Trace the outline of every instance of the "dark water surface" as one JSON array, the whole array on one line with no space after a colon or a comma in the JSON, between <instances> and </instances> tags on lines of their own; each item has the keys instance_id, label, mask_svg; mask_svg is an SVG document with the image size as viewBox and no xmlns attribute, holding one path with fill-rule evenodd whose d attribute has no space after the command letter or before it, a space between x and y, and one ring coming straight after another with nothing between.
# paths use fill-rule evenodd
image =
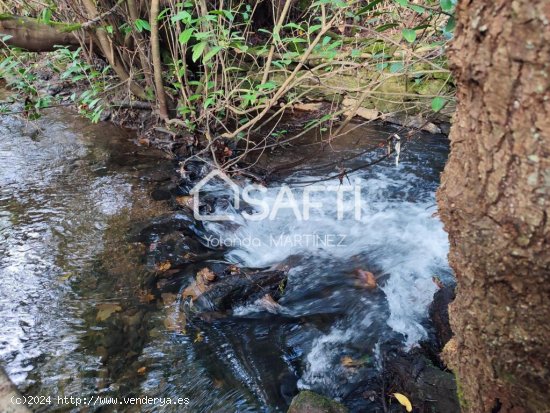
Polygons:
<instances>
[{"instance_id":1,"label":"dark water surface","mask_svg":"<svg viewBox=\"0 0 550 413\"><path fill-rule=\"evenodd\" d=\"M153 275L143 260L145 246L132 243L127 234L135 224L166 212L166 205L151 200L149 194L172 174L173 163L146 151L137 155L129 134L108 124L92 125L71 114L56 110L32 125L11 117L0 117L0 362L25 395L52 397L54 403L35 409L42 411L82 411L82 407L57 404L58 396L188 398L189 405L90 406L88 411L115 411L266 412L285 411L297 387L316 390L334 398L346 399L364 375L377 375L380 349L388 345L409 349L428 336L427 310L436 288L431 279L434 274L445 280L452 278L446 262L447 240L435 213L434 193L447 155L446 141L440 136L425 136L410 147L397 168L391 160L355 175L365 186L362 222L338 221L327 210L313 222L298 222L289 214L267 223L236 222L230 227L217 223L206 225L204 236L255 238L260 243L252 247L238 245L216 258L253 268L285 265L290 269L287 289L277 311L268 311L258 303L240 306L230 317L187 323L179 293L186 285L187 278L175 276L162 298L152 296L142 286ZM282 245L276 248L268 242L272 236L334 233L346 235L345 247L331 250L318 245ZM380 291L371 294L358 286L352 275L357 267L371 270L380 277ZM382 130L361 128L350 135L354 139L370 138L375 141ZM322 170L292 174L288 181L309 180ZM350 369L341 363L344 356L363 361L360 369ZM273 202L276 188L269 188L265 201ZM353 162L367 162L369 154Z\"/></svg>"}]
</instances>

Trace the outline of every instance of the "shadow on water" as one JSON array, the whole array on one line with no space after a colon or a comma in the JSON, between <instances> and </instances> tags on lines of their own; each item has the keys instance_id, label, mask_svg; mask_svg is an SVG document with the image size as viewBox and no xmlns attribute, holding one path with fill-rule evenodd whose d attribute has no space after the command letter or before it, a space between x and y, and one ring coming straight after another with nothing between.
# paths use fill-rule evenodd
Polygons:
<instances>
[{"instance_id":1,"label":"shadow on water","mask_svg":"<svg viewBox=\"0 0 550 413\"><path fill-rule=\"evenodd\" d=\"M94 125L65 112L53 110L32 126L10 116L0 120L0 359L10 377L26 395L45 396L160 397L189 398L188 412L284 412L298 387L314 389L332 397L345 399L358 387L362 377L378 375L377 359L381 346L411 347L428 334L427 307L435 290L431 278L436 272L441 278L452 279L445 258L447 246L439 221L430 217L435 210L434 193L448 150L442 137L426 136L407 152L396 169L391 161L358 175L366 184L365 221L355 225L325 217L312 224L294 222L288 215L267 224L240 223L237 227L206 226L202 234L254 236L262 245L251 248L241 246L205 255L193 265L183 260L169 276L159 277L154 268L159 259L187 256L179 248L181 234L162 235L160 226L154 238L140 244L130 236L139 225L170 213L167 203L152 201L150 194L160 186L174 192L173 164L149 149L144 157L125 132L108 124ZM289 280L276 315L253 303L235 309L231 314L208 314L188 321L180 293L199 269L220 260L253 268L285 264L289 269ZM318 245L272 247L266 240L273 235L318 232L319 228L345 233L347 241L343 249L330 252ZM379 275L380 289L370 294L357 287L353 274L357 268L366 268ZM182 411L182 406L154 406L123 407L117 411ZM76 407L55 403L39 411L81 411ZM161 238L167 245L155 262L148 262ZM360 361L358 368L341 365L344 356ZM290 174L293 179L316 176L317 172ZM102 406L90 411L116 411L112 406ZM358 133L368 134L373 130L361 129ZM270 188L266 200L274 200Z\"/></svg>"}]
</instances>

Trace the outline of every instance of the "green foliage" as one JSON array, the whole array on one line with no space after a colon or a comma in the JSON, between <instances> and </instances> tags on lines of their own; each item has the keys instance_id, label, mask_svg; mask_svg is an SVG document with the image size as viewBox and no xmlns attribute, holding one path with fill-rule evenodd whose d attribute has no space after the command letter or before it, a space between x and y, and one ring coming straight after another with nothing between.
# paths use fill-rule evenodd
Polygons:
<instances>
[{"instance_id":1,"label":"green foliage","mask_svg":"<svg viewBox=\"0 0 550 413\"><path fill-rule=\"evenodd\" d=\"M404 28L403 30L402 28L402 34L405 39L406 40L410 43L413 43L416 39L416 31L413 29Z\"/></svg>"},{"instance_id":2,"label":"green foliage","mask_svg":"<svg viewBox=\"0 0 550 413\"><path fill-rule=\"evenodd\" d=\"M88 117L91 121L95 123L99 121L106 105L102 97L104 91L107 85L108 65L101 70L98 70L80 58L80 49L73 51L66 48L60 48L57 53L57 62L65 66L65 70L61 73L60 78L64 80L69 80L72 82L77 82L84 81L87 87L84 91L79 94L75 93L71 94L71 100L76 103L80 113Z\"/></svg>"},{"instance_id":3,"label":"green foliage","mask_svg":"<svg viewBox=\"0 0 550 413\"><path fill-rule=\"evenodd\" d=\"M433 99L431 105L432 109L434 112L438 112L442 110L446 104L447 103L446 99L445 99L441 97L437 97Z\"/></svg>"},{"instance_id":4,"label":"green foliage","mask_svg":"<svg viewBox=\"0 0 550 413\"><path fill-rule=\"evenodd\" d=\"M359 0L324 0L292 2L291 8L284 8L286 1L279 2L276 21L258 28L251 19L258 7L263 7L264 3L239 0L214 2L197 1L162 2L163 7L158 16L162 53L162 80L170 101L176 103L178 123L209 136L223 136L238 139L247 137L267 122L278 119L283 111L323 87L334 87L334 79L343 76L355 80L350 97L357 98L365 90L392 89L391 80L409 78L419 87L430 79L426 72L446 72L439 59L433 67L418 67L425 63L417 57L426 53L419 49L435 50L443 47L444 42L451 37L455 22L452 16L456 0ZM138 17L125 15L126 7L119 7L111 14L112 2L97 0L98 12L110 13L101 22L99 28L108 34L111 56L119 57L130 78L154 99L152 75L160 68L152 68L149 60L151 28L147 11L151 2L135 0ZM105 99L111 84L116 82L108 68L101 69L82 60L80 52L60 49L55 58L61 67L61 79L85 85L85 92L71 96L80 111L95 122L107 106ZM18 89L40 107L45 103L37 97L31 69L6 58L2 64L13 72L21 69ZM31 13L49 24L56 25L60 10L73 10L72 18L80 12L71 1L62 0L58 9L51 4ZM336 112L311 120L306 127L319 126L331 130L330 124L340 115ZM441 79L443 86L426 94L430 99L440 94L449 80ZM432 101L432 108L437 112L447 99L442 96Z\"/></svg>"}]
</instances>

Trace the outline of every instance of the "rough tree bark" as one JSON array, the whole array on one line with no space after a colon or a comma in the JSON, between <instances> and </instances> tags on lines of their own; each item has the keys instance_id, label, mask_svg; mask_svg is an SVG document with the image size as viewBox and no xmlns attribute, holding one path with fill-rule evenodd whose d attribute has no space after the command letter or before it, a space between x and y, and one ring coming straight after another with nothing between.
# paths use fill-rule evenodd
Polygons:
<instances>
[{"instance_id":1,"label":"rough tree bark","mask_svg":"<svg viewBox=\"0 0 550 413\"><path fill-rule=\"evenodd\" d=\"M449 234L451 246L449 258L458 280L457 296L450 309L451 322L455 335L444 351L444 356L456 373L465 412L547 412L550 377L549 345L550 293L550 132L550 2L546 0L462 0L458 4L456 38L449 54L458 85L458 106L451 134L451 155L444 172L438 198L441 217Z\"/></svg>"}]
</instances>

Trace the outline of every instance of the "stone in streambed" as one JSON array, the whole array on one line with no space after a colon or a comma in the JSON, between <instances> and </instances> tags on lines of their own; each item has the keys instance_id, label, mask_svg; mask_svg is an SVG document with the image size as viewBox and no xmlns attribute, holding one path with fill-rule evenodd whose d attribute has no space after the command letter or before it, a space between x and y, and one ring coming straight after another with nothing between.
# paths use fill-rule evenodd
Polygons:
<instances>
[{"instance_id":1,"label":"stone in streambed","mask_svg":"<svg viewBox=\"0 0 550 413\"><path fill-rule=\"evenodd\" d=\"M248 302L252 302L263 297L268 293L274 301L278 300L282 294L287 274L283 271L264 271L250 272L242 270L241 272L229 275L222 279L213 283L205 293L198 297L195 303L200 310L205 311L226 311Z\"/></svg>"},{"instance_id":2,"label":"stone in streambed","mask_svg":"<svg viewBox=\"0 0 550 413\"><path fill-rule=\"evenodd\" d=\"M304 390L294 397L287 413L347 413L348 409L341 404L311 391Z\"/></svg>"},{"instance_id":3,"label":"stone in streambed","mask_svg":"<svg viewBox=\"0 0 550 413\"><path fill-rule=\"evenodd\" d=\"M399 352L387 356L384 361L384 382L388 388L394 389L398 392L406 395L410 400L414 408L421 412L432 412L461 413L457 393L457 388L454 376L451 372L445 371L434 365L420 349L414 349L408 353Z\"/></svg>"}]
</instances>

